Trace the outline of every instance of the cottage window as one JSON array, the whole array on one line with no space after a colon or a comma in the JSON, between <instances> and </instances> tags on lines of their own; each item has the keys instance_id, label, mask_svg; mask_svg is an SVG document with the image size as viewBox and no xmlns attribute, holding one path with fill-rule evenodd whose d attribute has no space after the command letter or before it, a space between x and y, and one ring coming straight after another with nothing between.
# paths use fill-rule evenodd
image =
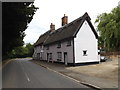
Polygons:
<instances>
[{"instance_id":1,"label":"cottage window","mask_svg":"<svg viewBox=\"0 0 120 90\"><path fill-rule=\"evenodd\" d=\"M48 62L50 60L52 60L52 53L47 53L47 58Z\"/></svg>"},{"instance_id":2,"label":"cottage window","mask_svg":"<svg viewBox=\"0 0 120 90\"><path fill-rule=\"evenodd\" d=\"M40 59L40 53L37 53L37 59Z\"/></svg>"},{"instance_id":3,"label":"cottage window","mask_svg":"<svg viewBox=\"0 0 120 90\"><path fill-rule=\"evenodd\" d=\"M61 48L61 42L58 42L57 47L57 48Z\"/></svg>"},{"instance_id":4,"label":"cottage window","mask_svg":"<svg viewBox=\"0 0 120 90\"><path fill-rule=\"evenodd\" d=\"M57 52L58 58L57 60L60 61L62 60L62 53L61 52Z\"/></svg>"},{"instance_id":5,"label":"cottage window","mask_svg":"<svg viewBox=\"0 0 120 90\"><path fill-rule=\"evenodd\" d=\"M87 56L87 50L83 50L83 56Z\"/></svg>"},{"instance_id":6,"label":"cottage window","mask_svg":"<svg viewBox=\"0 0 120 90\"><path fill-rule=\"evenodd\" d=\"M42 49L42 46L40 46L40 49Z\"/></svg>"},{"instance_id":7,"label":"cottage window","mask_svg":"<svg viewBox=\"0 0 120 90\"><path fill-rule=\"evenodd\" d=\"M67 42L67 46L71 46L71 40L70 40L68 41Z\"/></svg>"},{"instance_id":8,"label":"cottage window","mask_svg":"<svg viewBox=\"0 0 120 90\"><path fill-rule=\"evenodd\" d=\"M49 50L49 46L46 46L46 50Z\"/></svg>"}]
</instances>

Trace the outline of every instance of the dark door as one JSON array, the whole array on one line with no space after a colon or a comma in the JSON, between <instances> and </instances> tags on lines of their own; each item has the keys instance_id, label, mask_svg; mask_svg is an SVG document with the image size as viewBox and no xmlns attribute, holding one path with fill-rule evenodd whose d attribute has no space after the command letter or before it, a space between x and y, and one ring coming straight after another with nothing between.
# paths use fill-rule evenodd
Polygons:
<instances>
[{"instance_id":1,"label":"dark door","mask_svg":"<svg viewBox=\"0 0 120 90\"><path fill-rule=\"evenodd\" d=\"M68 59L67 52L64 52L64 61L65 65L67 65Z\"/></svg>"},{"instance_id":2,"label":"dark door","mask_svg":"<svg viewBox=\"0 0 120 90\"><path fill-rule=\"evenodd\" d=\"M49 53L47 53L47 60L49 63Z\"/></svg>"}]
</instances>

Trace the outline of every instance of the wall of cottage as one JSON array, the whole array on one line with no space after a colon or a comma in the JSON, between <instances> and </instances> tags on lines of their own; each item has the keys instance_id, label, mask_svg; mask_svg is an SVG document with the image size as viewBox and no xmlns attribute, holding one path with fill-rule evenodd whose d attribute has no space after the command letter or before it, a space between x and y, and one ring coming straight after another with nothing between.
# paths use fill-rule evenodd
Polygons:
<instances>
[{"instance_id":1,"label":"wall of cottage","mask_svg":"<svg viewBox=\"0 0 120 90\"><path fill-rule=\"evenodd\" d=\"M75 39L74 38L75 46L75 63L79 63L90 62L99 62L100 61L98 53L98 47L97 40L87 21L85 21L79 31Z\"/></svg>"},{"instance_id":2,"label":"wall of cottage","mask_svg":"<svg viewBox=\"0 0 120 90\"><path fill-rule=\"evenodd\" d=\"M74 38L74 47L75 63L93 62L99 62L100 60L100 56L98 54L98 45L97 40L87 21L85 21L77 34L76 38ZM60 48L56 47L58 46L58 43L53 44L49 45L49 49L47 49L47 46L42 47L42 44L40 47L40 45L35 47L34 50L33 58L35 59L44 60L48 60L47 57L48 52L49 54L52 53L51 61L65 62L64 61L64 55L65 51L67 54L68 60L67 58L67 63L73 63L73 40L71 40L71 46L67 46L67 40L62 42L61 41L61 46ZM61 52L62 54L62 56L61 61L58 61L58 52ZM85 53L87 55L82 55Z\"/></svg>"},{"instance_id":3,"label":"wall of cottage","mask_svg":"<svg viewBox=\"0 0 120 90\"><path fill-rule=\"evenodd\" d=\"M65 41L61 42L61 46L62 47L58 48L58 44L56 43L57 44L53 44L49 45L49 49L47 51L47 47L48 46L44 47L43 58L45 60L47 60L47 53L52 53L52 60L50 61L54 60L52 61L63 62L64 64L64 52L67 52L68 60L67 62L69 63L73 63L73 42L71 39L71 46L67 46L67 41ZM62 56L61 61L58 61L58 52L61 52L62 54Z\"/></svg>"},{"instance_id":4,"label":"wall of cottage","mask_svg":"<svg viewBox=\"0 0 120 90\"><path fill-rule=\"evenodd\" d=\"M33 59L40 59L40 53L42 49L42 45L37 45L39 46L34 47Z\"/></svg>"}]
</instances>

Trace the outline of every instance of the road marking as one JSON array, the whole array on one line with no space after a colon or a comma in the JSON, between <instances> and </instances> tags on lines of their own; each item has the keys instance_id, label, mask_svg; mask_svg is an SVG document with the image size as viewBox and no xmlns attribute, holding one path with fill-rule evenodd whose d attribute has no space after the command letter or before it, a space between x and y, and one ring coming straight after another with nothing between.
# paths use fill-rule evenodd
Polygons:
<instances>
[{"instance_id":1,"label":"road marking","mask_svg":"<svg viewBox=\"0 0 120 90\"><path fill-rule=\"evenodd\" d=\"M20 62L21 67L23 71L24 72L28 82L30 82L30 80L26 72L25 71L24 67L23 66L22 62Z\"/></svg>"},{"instance_id":2,"label":"road marking","mask_svg":"<svg viewBox=\"0 0 120 90\"><path fill-rule=\"evenodd\" d=\"M27 74L25 72L26 79L27 77L28 82L30 82L30 80Z\"/></svg>"}]
</instances>

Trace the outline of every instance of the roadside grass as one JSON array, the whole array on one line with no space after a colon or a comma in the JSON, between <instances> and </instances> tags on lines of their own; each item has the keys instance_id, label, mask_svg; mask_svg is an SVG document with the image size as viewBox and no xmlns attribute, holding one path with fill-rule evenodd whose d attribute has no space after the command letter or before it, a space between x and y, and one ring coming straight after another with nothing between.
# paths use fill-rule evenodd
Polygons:
<instances>
[{"instance_id":1,"label":"roadside grass","mask_svg":"<svg viewBox=\"0 0 120 90\"><path fill-rule=\"evenodd\" d=\"M16 59L7 59L1 62L2 63L1 66L3 69L5 66L6 65L12 61Z\"/></svg>"}]
</instances>

